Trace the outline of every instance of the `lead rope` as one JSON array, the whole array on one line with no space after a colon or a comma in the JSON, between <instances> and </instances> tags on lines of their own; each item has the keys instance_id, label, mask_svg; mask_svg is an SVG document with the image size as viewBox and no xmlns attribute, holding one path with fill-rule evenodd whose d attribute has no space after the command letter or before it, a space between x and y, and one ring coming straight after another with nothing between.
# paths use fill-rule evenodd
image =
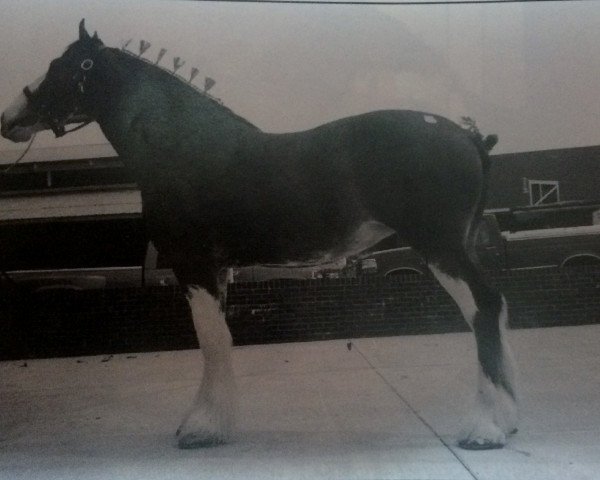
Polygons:
<instances>
[{"instance_id":1,"label":"lead rope","mask_svg":"<svg viewBox=\"0 0 600 480\"><path fill-rule=\"evenodd\" d=\"M30 149L35 139L36 135L36 133L34 133L26 148L16 161L11 164L9 164L6 168L2 170L2 173L5 174L7 173L24 158Z\"/></svg>"},{"instance_id":2,"label":"lead rope","mask_svg":"<svg viewBox=\"0 0 600 480\"><path fill-rule=\"evenodd\" d=\"M28 144L26 148L18 158L17 160L3 169L1 173L4 174L8 173L8 172L24 158L30 149L36 137L36 133L34 133ZM15 284L14 280L10 276L4 268L0 267L0 277L3 278L11 284Z\"/></svg>"}]
</instances>

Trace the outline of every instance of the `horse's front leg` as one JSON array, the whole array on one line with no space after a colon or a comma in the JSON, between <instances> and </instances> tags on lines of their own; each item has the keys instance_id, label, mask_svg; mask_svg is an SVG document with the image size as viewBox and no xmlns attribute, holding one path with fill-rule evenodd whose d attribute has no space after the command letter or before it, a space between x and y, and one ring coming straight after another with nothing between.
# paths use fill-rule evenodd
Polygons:
<instances>
[{"instance_id":1,"label":"horse's front leg","mask_svg":"<svg viewBox=\"0 0 600 480\"><path fill-rule=\"evenodd\" d=\"M204 359L203 375L200 387L193 404L177 431L178 444L180 448L194 448L210 446L228 442L233 432L237 400L231 360L232 338L225 320L224 305L218 298L202 288L190 286L187 295L199 343Z\"/></svg>"}]
</instances>

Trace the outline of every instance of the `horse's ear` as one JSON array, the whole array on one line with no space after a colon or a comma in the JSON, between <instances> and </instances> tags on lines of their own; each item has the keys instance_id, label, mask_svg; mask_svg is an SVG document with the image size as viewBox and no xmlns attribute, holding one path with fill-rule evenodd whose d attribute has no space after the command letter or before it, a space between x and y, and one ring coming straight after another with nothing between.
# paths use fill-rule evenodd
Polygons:
<instances>
[{"instance_id":1,"label":"horse's ear","mask_svg":"<svg viewBox=\"0 0 600 480\"><path fill-rule=\"evenodd\" d=\"M90 37L85 27L85 19L82 19L79 24L79 40L86 40L90 39Z\"/></svg>"}]
</instances>

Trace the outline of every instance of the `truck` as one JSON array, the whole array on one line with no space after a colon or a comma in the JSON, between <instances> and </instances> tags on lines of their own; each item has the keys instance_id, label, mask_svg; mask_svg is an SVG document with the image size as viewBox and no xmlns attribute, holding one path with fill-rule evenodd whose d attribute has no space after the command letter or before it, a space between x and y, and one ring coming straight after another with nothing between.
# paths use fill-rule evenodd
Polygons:
<instances>
[{"instance_id":1,"label":"truck","mask_svg":"<svg viewBox=\"0 0 600 480\"><path fill-rule=\"evenodd\" d=\"M476 247L482 268L490 270L514 270L540 268L556 268L563 269L571 266L588 265L600 265L600 225L588 225L573 227L526 230L514 232L502 231L494 214L485 214L479 227ZM428 269L425 259L407 245L402 247L363 253L348 264L362 274L386 277L411 274L422 274Z\"/></svg>"},{"instance_id":2,"label":"truck","mask_svg":"<svg viewBox=\"0 0 600 480\"><path fill-rule=\"evenodd\" d=\"M0 271L0 287L3 283L14 283L28 288L34 291L59 290L87 290L111 288L136 288L177 285L177 281L171 268L162 261L153 244L149 241L143 260L143 264L115 265L75 268L26 268L4 271Z\"/></svg>"},{"instance_id":3,"label":"truck","mask_svg":"<svg viewBox=\"0 0 600 480\"><path fill-rule=\"evenodd\" d=\"M589 225L574 227L527 230L514 232L502 231L494 214L485 214L478 230L477 249L481 264L486 270L511 270L541 268L566 268L579 265L600 265L600 225ZM121 265L108 265L91 268L51 268L43 269L29 268L5 271L0 280L0 284L9 280L37 291L59 289L83 290L109 288L138 288L177 285L174 272L149 242L139 264ZM370 251L327 265L298 268L273 267L261 265L232 269L229 277L232 282L252 282L280 278L306 279L356 277L366 275L373 275L387 278L402 275L424 274L428 269L425 259L409 246Z\"/></svg>"}]
</instances>

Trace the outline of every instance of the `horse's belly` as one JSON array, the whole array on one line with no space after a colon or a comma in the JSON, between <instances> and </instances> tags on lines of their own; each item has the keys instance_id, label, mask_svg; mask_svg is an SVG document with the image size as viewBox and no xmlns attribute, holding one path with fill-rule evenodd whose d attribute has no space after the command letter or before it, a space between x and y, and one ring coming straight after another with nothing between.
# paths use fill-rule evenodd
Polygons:
<instances>
[{"instance_id":1,"label":"horse's belly","mask_svg":"<svg viewBox=\"0 0 600 480\"><path fill-rule=\"evenodd\" d=\"M339 244L329 246L319 251L315 251L312 257L300 259L290 258L280 263L267 263L268 266L293 268L298 267L321 266L329 264L335 264L348 258L357 255L395 233L395 231L383 224L374 220L369 220L362 223L346 238Z\"/></svg>"}]
</instances>

